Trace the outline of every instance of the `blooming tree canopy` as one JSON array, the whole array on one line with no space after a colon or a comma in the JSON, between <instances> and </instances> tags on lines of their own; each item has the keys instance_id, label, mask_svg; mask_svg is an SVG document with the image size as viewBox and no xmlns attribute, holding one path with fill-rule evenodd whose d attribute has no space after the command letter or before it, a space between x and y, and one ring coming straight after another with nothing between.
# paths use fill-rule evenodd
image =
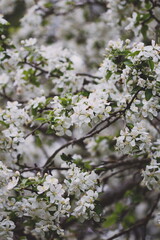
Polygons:
<instances>
[{"instance_id":1,"label":"blooming tree canopy","mask_svg":"<svg viewBox=\"0 0 160 240\"><path fill-rule=\"evenodd\" d=\"M0 0L0 128L1 132L0 137L0 240L124 240L159 239L160 230L160 79L160 4L158 0L22 0Z\"/></svg>"}]
</instances>

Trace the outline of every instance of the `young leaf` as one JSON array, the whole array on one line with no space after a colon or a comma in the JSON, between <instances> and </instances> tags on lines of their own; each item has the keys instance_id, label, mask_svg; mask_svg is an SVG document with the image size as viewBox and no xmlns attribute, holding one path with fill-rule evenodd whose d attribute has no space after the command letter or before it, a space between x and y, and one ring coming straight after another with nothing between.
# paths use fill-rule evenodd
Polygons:
<instances>
[{"instance_id":1,"label":"young leaf","mask_svg":"<svg viewBox=\"0 0 160 240\"><path fill-rule=\"evenodd\" d=\"M149 66L152 71L154 70L154 63L150 58L148 61Z\"/></svg>"},{"instance_id":2,"label":"young leaf","mask_svg":"<svg viewBox=\"0 0 160 240\"><path fill-rule=\"evenodd\" d=\"M152 93L152 89L147 89L145 92L145 98L148 102L150 100L153 94Z\"/></svg>"}]
</instances>

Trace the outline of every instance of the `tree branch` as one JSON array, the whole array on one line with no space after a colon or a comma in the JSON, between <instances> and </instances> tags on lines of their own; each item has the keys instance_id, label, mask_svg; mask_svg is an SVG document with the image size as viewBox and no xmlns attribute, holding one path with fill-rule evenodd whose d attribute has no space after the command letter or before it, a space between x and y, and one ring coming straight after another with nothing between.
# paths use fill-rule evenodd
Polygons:
<instances>
[{"instance_id":1,"label":"tree branch","mask_svg":"<svg viewBox=\"0 0 160 240\"><path fill-rule=\"evenodd\" d=\"M140 91L145 90L141 88L135 94L124 110L121 110L111 114L110 116L102 121L92 128L92 130L87 133L87 135L82 137L78 139L74 139L63 145L59 148L49 157L47 161L44 165L44 173L47 169L47 167L51 166L53 162L52 159L63 149L71 145L73 145L77 143L82 142L86 139L91 137L99 133L103 130L107 128L112 124L121 118L122 115L125 115L125 113L130 107ZM107 123L103 125L103 126L98 129L97 128L105 122ZM112 120L111 120L114 116L115 118ZM116 117L117 113L119 115Z\"/></svg>"}]
</instances>

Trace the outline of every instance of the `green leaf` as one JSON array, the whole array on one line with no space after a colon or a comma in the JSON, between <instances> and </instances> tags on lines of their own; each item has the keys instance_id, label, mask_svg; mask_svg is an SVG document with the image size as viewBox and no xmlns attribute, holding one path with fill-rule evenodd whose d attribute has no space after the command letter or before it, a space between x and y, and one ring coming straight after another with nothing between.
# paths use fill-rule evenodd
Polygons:
<instances>
[{"instance_id":1,"label":"green leaf","mask_svg":"<svg viewBox=\"0 0 160 240\"><path fill-rule=\"evenodd\" d=\"M129 54L129 56L133 56L131 57L137 56L140 52L141 51L136 51L134 52Z\"/></svg>"},{"instance_id":2,"label":"green leaf","mask_svg":"<svg viewBox=\"0 0 160 240\"><path fill-rule=\"evenodd\" d=\"M150 100L153 95L152 93L152 89L147 89L145 92L145 98L148 102Z\"/></svg>"},{"instance_id":3,"label":"green leaf","mask_svg":"<svg viewBox=\"0 0 160 240\"><path fill-rule=\"evenodd\" d=\"M86 97L90 97L89 96L90 93L87 91L82 91L81 94L82 95Z\"/></svg>"},{"instance_id":4,"label":"green leaf","mask_svg":"<svg viewBox=\"0 0 160 240\"><path fill-rule=\"evenodd\" d=\"M40 138L37 134L35 137L35 142L37 146L41 147L42 145L42 143Z\"/></svg>"},{"instance_id":5,"label":"green leaf","mask_svg":"<svg viewBox=\"0 0 160 240\"><path fill-rule=\"evenodd\" d=\"M134 126L132 123L127 123L126 126L131 130Z\"/></svg>"},{"instance_id":6,"label":"green leaf","mask_svg":"<svg viewBox=\"0 0 160 240\"><path fill-rule=\"evenodd\" d=\"M61 156L61 159L65 161L70 162L72 161L72 158L70 154L68 155L67 156L64 152Z\"/></svg>"},{"instance_id":7,"label":"green leaf","mask_svg":"<svg viewBox=\"0 0 160 240\"><path fill-rule=\"evenodd\" d=\"M0 124L1 124L8 128L9 126L10 125L4 122L5 121L0 120Z\"/></svg>"},{"instance_id":8,"label":"green leaf","mask_svg":"<svg viewBox=\"0 0 160 240\"><path fill-rule=\"evenodd\" d=\"M54 99L52 97L48 97L46 100L46 104L48 104Z\"/></svg>"},{"instance_id":9,"label":"green leaf","mask_svg":"<svg viewBox=\"0 0 160 240\"><path fill-rule=\"evenodd\" d=\"M115 209L115 213L119 215L121 213L126 209L126 205L125 207L122 203L118 202L117 204L116 202Z\"/></svg>"},{"instance_id":10,"label":"green leaf","mask_svg":"<svg viewBox=\"0 0 160 240\"><path fill-rule=\"evenodd\" d=\"M106 171L106 168L104 167L99 167L101 168L96 168L95 171L97 172Z\"/></svg>"},{"instance_id":11,"label":"green leaf","mask_svg":"<svg viewBox=\"0 0 160 240\"><path fill-rule=\"evenodd\" d=\"M111 226L116 223L117 219L117 216L114 212L113 214L107 217L107 218L103 223L103 227L106 228L110 227Z\"/></svg>"},{"instance_id":12,"label":"green leaf","mask_svg":"<svg viewBox=\"0 0 160 240\"><path fill-rule=\"evenodd\" d=\"M112 72L110 71L108 71L106 75L106 79L109 80L110 76L111 78Z\"/></svg>"},{"instance_id":13,"label":"green leaf","mask_svg":"<svg viewBox=\"0 0 160 240\"><path fill-rule=\"evenodd\" d=\"M136 88L135 86L131 92L131 94L134 94L141 89L143 89L139 86L136 86Z\"/></svg>"},{"instance_id":14,"label":"green leaf","mask_svg":"<svg viewBox=\"0 0 160 240\"><path fill-rule=\"evenodd\" d=\"M103 227L107 228L108 227L109 227L118 222L120 217L125 210L126 210L126 206L119 202L115 204L115 208L114 211L111 215L107 217L105 221L103 223Z\"/></svg>"},{"instance_id":15,"label":"green leaf","mask_svg":"<svg viewBox=\"0 0 160 240\"><path fill-rule=\"evenodd\" d=\"M53 3L47 2L49 3L45 3L44 6L44 7L48 8L52 8L53 7Z\"/></svg>"},{"instance_id":16,"label":"green leaf","mask_svg":"<svg viewBox=\"0 0 160 240\"><path fill-rule=\"evenodd\" d=\"M146 9L149 10L152 6L151 2L147 2L145 5Z\"/></svg>"},{"instance_id":17,"label":"green leaf","mask_svg":"<svg viewBox=\"0 0 160 240\"><path fill-rule=\"evenodd\" d=\"M101 214L103 210L102 206L98 203L97 203L94 209L94 210L99 216Z\"/></svg>"},{"instance_id":18,"label":"green leaf","mask_svg":"<svg viewBox=\"0 0 160 240\"><path fill-rule=\"evenodd\" d=\"M36 116L37 114L37 109L32 108L31 111L33 116Z\"/></svg>"},{"instance_id":19,"label":"green leaf","mask_svg":"<svg viewBox=\"0 0 160 240\"><path fill-rule=\"evenodd\" d=\"M143 25L141 29L142 34L145 40L147 37L148 25Z\"/></svg>"},{"instance_id":20,"label":"green leaf","mask_svg":"<svg viewBox=\"0 0 160 240\"><path fill-rule=\"evenodd\" d=\"M152 71L154 70L154 63L150 58L148 61L149 66Z\"/></svg>"},{"instance_id":21,"label":"green leaf","mask_svg":"<svg viewBox=\"0 0 160 240\"><path fill-rule=\"evenodd\" d=\"M92 163L90 161L86 161L85 163L84 161L84 168L87 170L91 170L92 168L92 167L90 163Z\"/></svg>"},{"instance_id":22,"label":"green leaf","mask_svg":"<svg viewBox=\"0 0 160 240\"><path fill-rule=\"evenodd\" d=\"M61 104L65 107L66 107L71 104L71 99L63 97L61 99L60 97Z\"/></svg>"},{"instance_id":23,"label":"green leaf","mask_svg":"<svg viewBox=\"0 0 160 240\"><path fill-rule=\"evenodd\" d=\"M124 62L125 65L129 66L133 66L133 63L128 59L127 58Z\"/></svg>"},{"instance_id":24,"label":"green leaf","mask_svg":"<svg viewBox=\"0 0 160 240\"><path fill-rule=\"evenodd\" d=\"M76 4L72 1L68 1L67 0L66 5L74 5Z\"/></svg>"},{"instance_id":25,"label":"green leaf","mask_svg":"<svg viewBox=\"0 0 160 240\"><path fill-rule=\"evenodd\" d=\"M135 223L135 219L134 212L133 211L129 211L129 212L123 219L122 224L125 229L130 227L131 226Z\"/></svg>"},{"instance_id":26,"label":"green leaf","mask_svg":"<svg viewBox=\"0 0 160 240\"><path fill-rule=\"evenodd\" d=\"M46 119L42 117L34 119L37 121L41 121L42 122L46 121Z\"/></svg>"},{"instance_id":27,"label":"green leaf","mask_svg":"<svg viewBox=\"0 0 160 240\"><path fill-rule=\"evenodd\" d=\"M75 218L77 217L71 216L70 217L66 219L67 224L68 223L73 221L77 219Z\"/></svg>"},{"instance_id":28,"label":"green leaf","mask_svg":"<svg viewBox=\"0 0 160 240\"><path fill-rule=\"evenodd\" d=\"M40 84L36 76L36 70L31 68L27 70L24 70L23 72L23 76L24 74L23 79L38 87Z\"/></svg>"},{"instance_id":29,"label":"green leaf","mask_svg":"<svg viewBox=\"0 0 160 240\"><path fill-rule=\"evenodd\" d=\"M141 21L146 21L150 19L150 14L148 13L144 14L141 16Z\"/></svg>"}]
</instances>

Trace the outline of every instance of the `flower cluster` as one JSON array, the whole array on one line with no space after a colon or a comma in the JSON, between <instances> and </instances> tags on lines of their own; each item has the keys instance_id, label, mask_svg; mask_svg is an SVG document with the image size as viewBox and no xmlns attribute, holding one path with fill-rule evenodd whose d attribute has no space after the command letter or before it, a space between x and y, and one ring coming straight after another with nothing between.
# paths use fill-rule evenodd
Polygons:
<instances>
[{"instance_id":1,"label":"flower cluster","mask_svg":"<svg viewBox=\"0 0 160 240\"><path fill-rule=\"evenodd\" d=\"M160 142L159 140L155 142L154 142L151 148L151 160L152 158L150 165L147 165L145 171L144 169L142 173L143 175L143 184L145 184L151 191L151 189L155 189L155 190L159 191L160 175L160 162L159 164L160 156Z\"/></svg>"},{"instance_id":2,"label":"flower cluster","mask_svg":"<svg viewBox=\"0 0 160 240\"><path fill-rule=\"evenodd\" d=\"M15 174L13 171L9 169L0 161L0 208L1 212L0 223L0 235L2 240L4 239L11 240L13 239L13 233L12 231L15 227L15 223L11 220L9 215L10 215L11 212L8 211L8 206L7 202L9 197L12 196L12 189L18 184L19 178L19 172L15 172Z\"/></svg>"},{"instance_id":3,"label":"flower cluster","mask_svg":"<svg viewBox=\"0 0 160 240\"><path fill-rule=\"evenodd\" d=\"M0 116L0 120L2 131L2 135L0 141L0 148L8 151L16 150L17 149L17 145L24 142L24 134L23 127L24 125L28 125L31 121L31 119L24 108L21 108L21 104L15 101L16 102L8 102L5 109L3 110L1 110Z\"/></svg>"},{"instance_id":4,"label":"flower cluster","mask_svg":"<svg viewBox=\"0 0 160 240\"><path fill-rule=\"evenodd\" d=\"M134 126L130 125L132 127L126 127L125 130L121 130L120 132L120 136L116 138L117 142L116 144L118 149L122 151L124 152L122 153L136 153L140 152L141 153L146 151L146 152L150 150L151 142L151 138L149 134L146 130L144 126L144 122L138 122L140 123L136 123Z\"/></svg>"},{"instance_id":5,"label":"flower cluster","mask_svg":"<svg viewBox=\"0 0 160 240\"><path fill-rule=\"evenodd\" d=\"M94 210L95 206L94 203L95 201L98 197L98 192L94 190L97 184L97 176L93 170L91 173L83 172L81 172L79 168L73 163L69 165L70 169L66 175L65 183L68 190L68 194L72 196L73 195L75 195L75 201L73 205L75 209L74 208L73 216L78 217L80 217L81 221L83 221L91 217L96 216Z\"/></svg>"},{"instance_id":6,"label":"flower cluster","mask_svg":"<svg viewBox=\"0 0 160 240\"><path fill-rule=\"evenodd\" d=\"M98 176L92 171L91 173L87 172L83 172L74 164L69 164L64 182L60 183L58 179L54 175L54 173L42 176L39 174L33 177L25 178L17 172L15 173L11 170L9 170L1 161L0 170L1 179L0 177L1 186L0 193L1 196L0 207L2 215L0 221L1 236L6 236L8 240L10 240L9 236L14 236L12 231L16 226L14 222L15 216L20 219L23 219L26 235L29 231L37 238L41 236L41 239L46 239L47 234L50 232L57 232L58 235L63 235L64 231L60 226L62 220L73 216L82 220L89 219L94 216L97 220L98 216L94 211L95 206L95 202L98 198L97 185ZM19 197L14 194L13 190L19 193ZM7 212L3 209L7 208Z\"/></svg>"}]
</instances>

